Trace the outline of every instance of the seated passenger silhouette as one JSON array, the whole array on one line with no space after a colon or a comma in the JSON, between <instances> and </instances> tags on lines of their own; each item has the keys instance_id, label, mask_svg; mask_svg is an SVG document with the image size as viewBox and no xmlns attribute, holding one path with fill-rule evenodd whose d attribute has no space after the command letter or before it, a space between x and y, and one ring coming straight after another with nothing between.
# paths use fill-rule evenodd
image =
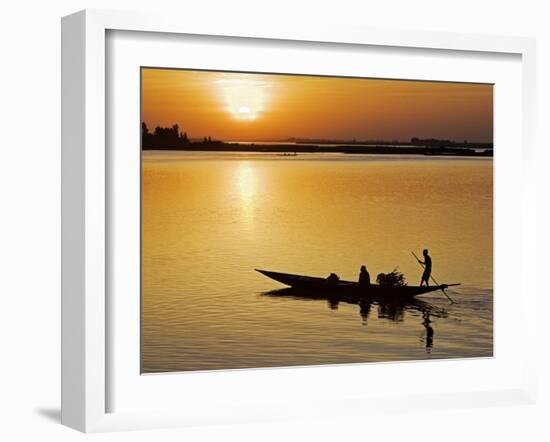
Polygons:
<instances>
[{"instance_id":1,"label":"seated passenger silhouette","mask_svg":"<svg viewBox=\"0 0 550 442\"><path fill-rule=\"evenodd\" d=\"M327 281L328 285L337 285L340 279L335 273L331 273L327 278Z\"/></svg>"},{"instance_id":2,"label":"seated passenger silhouette","mask_svg":"<svg viewBox=\"0 0 550 442\"><path fill-rule=\"evenodd\" d=\"M370 276L365 265L362 265L360 269L359 279L358 282L360 287L366 287L370 286Z\"/></svg>"}]
</instances>

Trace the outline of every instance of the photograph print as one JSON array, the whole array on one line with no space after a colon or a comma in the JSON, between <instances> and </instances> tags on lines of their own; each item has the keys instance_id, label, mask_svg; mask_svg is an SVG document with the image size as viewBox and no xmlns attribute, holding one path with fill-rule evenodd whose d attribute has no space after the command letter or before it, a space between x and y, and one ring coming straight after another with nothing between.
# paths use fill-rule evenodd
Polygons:
<instances>
[{"instance_id":1,"label":"photograph print","mask_svg":"<svg viewBox=\"0 0 550 442\"><path fill-rule=\"evenodd\" d=\"M493 84L154 68L142 67L141 76L141 373L152 373L484 357L493 356Z\"/></svg>"}]
</instances>

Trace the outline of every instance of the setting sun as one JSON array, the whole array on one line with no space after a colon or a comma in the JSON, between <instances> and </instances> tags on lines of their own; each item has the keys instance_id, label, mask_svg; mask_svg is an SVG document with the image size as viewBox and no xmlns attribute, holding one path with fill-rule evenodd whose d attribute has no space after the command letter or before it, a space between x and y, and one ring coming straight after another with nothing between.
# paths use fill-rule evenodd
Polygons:
<instances>
[{"instance_id":1,"label":"setting sun","mask_svg":"<svg viewBox=\"0 0 550 442\"><path fill-rule=\"evenodd\" d=\"M236 116L240 119L246 119L250 120L255 118L255 116L250 107L246 106L240 106L237 111Z\"/></svg>"}]
</instances>

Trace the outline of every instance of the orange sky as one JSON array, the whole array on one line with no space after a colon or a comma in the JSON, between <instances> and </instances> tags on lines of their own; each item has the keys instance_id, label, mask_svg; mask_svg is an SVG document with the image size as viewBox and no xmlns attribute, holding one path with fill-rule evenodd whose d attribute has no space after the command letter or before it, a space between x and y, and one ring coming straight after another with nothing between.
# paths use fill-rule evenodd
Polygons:
<instances>
[{"instance_id":1,"label":"orange sky","mask_svg":"<svg viewBox=\"0 0 550 442\"><path fill-rule=\"evenodd\" d=\"M192 138L210 136L214 139L227 140L279 140L292 137L303 138L334 139L408 140L412 137L493 142L493 86L489 85L324 77L173 70L143 68L142 73L142 118L152 130L156 126L171 126L176 123Z\"/></svg>"}]
</instances>

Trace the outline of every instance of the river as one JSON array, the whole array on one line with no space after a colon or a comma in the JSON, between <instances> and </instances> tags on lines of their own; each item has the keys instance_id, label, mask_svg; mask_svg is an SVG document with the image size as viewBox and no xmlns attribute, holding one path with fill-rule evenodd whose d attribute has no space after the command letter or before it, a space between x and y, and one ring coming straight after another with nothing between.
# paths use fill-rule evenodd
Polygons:
<instances>
[{"instance_id":1,"label":"river","mask_svg":"<svg viewBox=\"0 0 550 442\"><path fill-rule=\"evenodd\" d=\"M142 369L144 373L244 368L493 356L493 158L477 158L327 154L299 154L295 157L261 153L147 151L142 154ZM254 268L325 277L333 271L343 279L356 280L362 263L368 267L373 283L380 272L390 272L395 268L404 273L410 285L418 285L422 271L410 251L420 254L427 247L433 260L433 276L441 283L462 283L447 293L458 302L450 304L441 291L430 293L409 304L391 305L375 302L361 305L276 296L283 286L255 272Z\"/></svg>"}]
</instances>

